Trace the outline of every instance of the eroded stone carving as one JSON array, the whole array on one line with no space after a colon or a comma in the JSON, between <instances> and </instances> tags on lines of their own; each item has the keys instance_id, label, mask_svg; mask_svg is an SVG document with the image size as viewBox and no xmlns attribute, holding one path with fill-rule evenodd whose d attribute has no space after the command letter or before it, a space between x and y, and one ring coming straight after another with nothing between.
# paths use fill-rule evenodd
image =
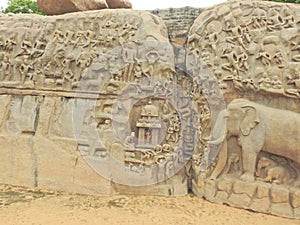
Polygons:
<instances>
[{"instance_id":1,"label":"eroded stone carving","mask_svg":"<svg viewBox=\"0 0 300 225\"><path fill-rule=\"evenodd\" d=\"M196 140L197 135L188 118L192 113L196 114L186 100L187 96L179 96L186 101L177 101L175 89L176 85L173 48L168 41L166 28L160 19L148 13L126 10L113 10L111 11L97 11L53 17L17 15L13 16L5 15L1 16L0 47L0 76L1 100L5 110L1 110L1 135L10 137L12 143L14 138L23 140L30 150L26 151L32 160L28 165L39 173L34 172L25 178L37 186L61 189L87 193L111 194L114 190L111 186L118 181L116 177L124 175L125 181L135 185L163 183L156 186L149 186L149 190L159 188L162 195L180 195L186 193L187 180L182 168L192 154L193 148L190 143ZM58 164L62 171L73 171L61 177L52 176L47 169ZM101 175L98 179L83 160L87 161L93 169L105 173L108 183ZM111 168L119 164L120 174ZM182 116L174 107L183 111L188 116ZM73 129L73 115L78 127ZM74 182L84 184L84 188ZM64 178L63 182L54 181ZM46 165L49 160L53 165ZM186 129L183 135L183 125Z\"/></svg>"},{"instance_id":2,"label":"eroded stone carving","mask_svg":"<svg viewBox=\"0 0 300 225\"><path fill-rule=\"evenodd\" d=\"M231 12L224 10L224 18L214 20L207 18L201 21L196 20L191 30L188 42L188 47L192 52L199 51L199 56L208 64L215 74L221 73L220 83L220 87L230 92L232 88L242 92L250 90L259 93L264 92L291 96L296 98L298 92L294 90L288 90L287 87L293 81L285 79L285 76L291 77L293 69L298 59L297 47L298 39L297 24L295 18L297 11L290 5L275 5L271 7L267 4L254 3L250 5L238 3L227 7L233 7ZM267 75L268 79L264 79L265 74L261 74L261 70L274 72L277 74ZM215 35L214 39L206 42L202 37ZM220 37L224 37L224 42L220 41ZM211 9L212 15L217 12ZM252 63L257 66L251 68Z\"/></svg>"},{"instance_id":3,"label":"eroded stone carving","mask_svg":"<svg viewBox=\"0 0 300 225\"><path fill-rule=\"evenodd\" d=\"M187 44L191 56L187 55L186 65L189 72L193 74L200 74L204 70L195 58L199 57L212 72L216 82L209 76L203 75L190 80L191 84L190 95L199 101L203 94L210 100L219 90L223 95L228 107L222 108L215 106L211 100L207 113L200 114L201 125L198 149L195 153L193 163L193 187L199 195L212 201L288 217L298 217L297 208L289 206L287 210L277 211L272 198L277 198L277 188L285 191L288 195L299 189L300 150L298 141L299 105L298 42L299 37L297 18L300 9L295 5L260 2L256 1L249 3L235 1L207 9L196 19L194 24L191 28ZM260 189L266 189L266 193L273 192L261 198ZM268 206L259 208L259 202L263 202ZM202 110L208 103L202 100ZM285 204L290 205L289 199L285 199ZM201 84L202 89L196 84Z\"/></svg>"},{"instance_id":4,"label":"eroded stone carving","mask_svg":"<svg viewBox=\"0 0 300 225\"><path fill-rule=\"evenodd\" d=\"M298 69L299 57L298 11L289 5L254 2L248 3L235 2L208 9L196 21L191 30L186 49L186 71L175 70L173 49L168 41L165 27L158 18L143 12L121 10L94 12L47 18L37 16L29 17L22 15L0 17L3 28L0 32L0 100L4 106L0 111L1 135L13 134L28 141L34 184L46 186L57 182L41 163L56 162L57 154L44 159L44 149L63 155L70 165L65 171L72 167L72 175L66 176L64 180L72 178L66 187L78 187L77 179L78 167L84 165L81 156L97 171L106 176L100 182L104 191L95 190L95 183L87 178L85 173L81 174L85 182L91 182L92 192L110 194L111 186L114 182L127 180L132 185L160 183L153 192L166 195L186 194L188 182L193 181L193 191L209 200L277 215L298 218L299 205L295 201L300 186L298 144L299 102L300 90ZM286 210L275 210L284 206ZM250 99L233 100L241 97ZM10 135L10 140L18 145ZM44 179L45 173L50 181ZM265 207L259 207L262 201ZM178 191L178 187L185 191Z\"/></svg>"},{"instance_id":5,"label":"eroded stone carving","mask_svg":"<svg viewBox=\"0 0 300 225\"><path fill-rule=\"evenodd\" d=\"M296 163L300 164L299 157L298 140L292 138L295 134L299 133L297 124L299 123L300 115L296 113L284 110L280 110L263 106L246 100L238 99L233 101L228 105L226 115L226 121L221 119L217 120L222 123L226 123L226 133L218 140L209 141L209 144L219 144L223 142L225 137L228 139L233 136L238 138L238 143L241 147L241 156L243 163L243 174L241 179L250 180L254 180L256 162L258 161L258 169L261 170L262 168L271 167L267 172L267 180L272 181L275 173L279 173L275 176L284 176L284 174L278 174L285 172L279 167L272 165L271 159L267 163L268 159L263 157L257 161L257 157L260 151L266 152L285 157L292 160ZM278 177L277 182L282 184L283 177ZM257 174L261 175L261 171L257 171ZM214 126L221 126L217 124ZM220 116L224 116L221 113ZM228 156L225 157L227 160Z\"/></svg>"}]
</instances>

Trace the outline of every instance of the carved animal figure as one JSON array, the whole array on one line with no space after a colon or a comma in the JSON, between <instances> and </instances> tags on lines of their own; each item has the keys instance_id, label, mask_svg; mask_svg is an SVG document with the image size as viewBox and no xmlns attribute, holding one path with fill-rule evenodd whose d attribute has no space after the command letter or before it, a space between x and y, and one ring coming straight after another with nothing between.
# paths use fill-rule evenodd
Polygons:
<instances>
[{"instance_id":1,"label":"carved animal figure","mask_svg":"<svg viewBox=\"0 0 300 225\"><path fill-rule=\"evenodd\" d=\"M227 168L225 169L225 173L229 173L232 169L234 172L238 172L239 170L239 164L240 158L239 154L235 153L233 153L229 156L227 164Z\"/></svg>"},{"instance_id":2,"label":"carved animal figure","mask_svg":"<svg viewBox=\"0 0 300 225\"><path fill-rule=\"evenodd\" d=\"M224 112L219 114L216 124L212 132L214 134L219 133L219 136L215 136L213 140L209 141L209 145L219 145L223 142L223 146L220 151L218 156L222 155L222 159L218 161L215 171L212 175L212 179L217 178L225 167L224 159L226 162L227 156L227 147L226 147L228 138L233 137L237 138L238 143L241 147L242 151L242 158L243 174L240 179L253 181L257 155L261 150L290 159L299 164L300 162L300 141L299 137L300 133L300 114L285 110L277 109L258 104L245 99L235 99L227 107L226 115ZM226 132L220 133L217 129L225 125L226 123Z\"/></svg>"},{"instance_id":3,"label":"carved animal figure","mask_svg":"<svg viewBox=\"0 0 300 225\"><path fill-rule=\"evenodd\" d=\"M267 177L265 178L258 178L257 180L265 181L267 182L279 184L287 183L289 179L289 175L286 169L282 166L275 166L277 167L273 167L267 170Z\"/></svg>"},{"instance_id":4,"label":"carved animal figure","mask_svg":"<svg viewBox=\"0 0 300 225\"><path fill-rule=\"evenodd\" d=\"M285 166L278 165L272 160L266 157L262 157L258 162L256 176L258 176L257 180L273 183L279 184L288 183L290 179L290 175L287 168L283 167Z\"/></svg>"}]
</instances>

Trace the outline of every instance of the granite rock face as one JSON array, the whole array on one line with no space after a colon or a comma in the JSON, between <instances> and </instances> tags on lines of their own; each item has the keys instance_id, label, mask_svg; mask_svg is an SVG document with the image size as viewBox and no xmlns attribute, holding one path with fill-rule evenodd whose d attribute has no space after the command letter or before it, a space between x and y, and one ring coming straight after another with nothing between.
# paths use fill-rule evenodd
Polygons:
<instances>
[{"instance_id":1,"label":"granite rock face","mask_svg":"<svg viewBox=\"0 0 300 225\"><path fill-rule=\"evenodd\" d=\"M30 15L1 15L0 21L2 28L0 32L0 102L2 106L0 110L0 182L5 183L105 195L120 193L162 195L185 195L189 187L198 195L214 202L291 218L300 218L299 190L300 186L300 78L299 74L300 60L299 7L295 5L255 1L231 1L203 10L185 36L188 29L176 24L180 22L171 12L177 12L181 18L189 9L179 10L167 10L162 13L168 23L167 28L162 19L149 13L126 9L93 11L49 17ZM188 17L183 26L189 26L193 17Z\"/></svg>"},{"instance_id":2,"label":"granite rock face","mask_svg":"<svg viewBox=\"0 0 300 225\"><path fill-rule=\"evenodd\" d=\"M77 8L71 0L63 0L59 1L55 0L38 0L37 3L37 5L41 11L45 13L47 15L57 15L66 13L75 12L79 10ZM104 8L103 6L102 8Z\"/></svg>"},{"instance_id":3,"label":"granite rock face","mask_svg":"<svg viewBox=\"0 0 300 225\"><path fill-rule=\"evenodd\" d=\"M283 4L260 1L231 1L204 10L194 22L189 32L187 43L187 51L190 55L186 61L187 70L192 74L199 74L203 70L198 64L204 64L214 74L209 78L216 81L213 89L205 90L208 99L212 99L216 93L221 93L227 106L218 110L210 106L210 119L213 126L208 128L202 127L201 135L202 143L199 154L203 158L199 164L197 159L194 167L198 168L199 174L194 177L194 188L198 194L211 201L286 217L299 218L298 211L299 205L295 204L300 186L300 143L298 138L293 138L300 133L300 106L299 99L300 95L299 74L300 63L299 52L299 23L300 7L296 4ZM204 74L193 81L194 86L207 80ZM215 189L208 193L205 188L206 184L210 185L213 181ZM200 90L195 89L194 93L198 98L202 95ZM202 63L195 63L198 59Z\"/></svg>"},{"instance_id":4,"label":"granite rock face","mask_svg":"<svg viewBox=\"0 0 300 225\"><path fill-rule=\"evenodd\" d=\"M184 166L182 152L173 149L178 142L178 131L173 132L170 144L165 143L158 152L153 151L154 145L158 144L159 135L153 133L151 139L144 127L150 124L143 120L143 110L156 118L164 113L156 108L163 103L164 94L170 95L170 91L164 91L171 85L174 78L174 59L172 46L168 41L167 29L161 19L147 12L122 9L75 13L51 17L35 15L5 15L0 18L2 29L0 35L0 101L3 106L0 110L0 142L1 146L0 182L10 184L61 190L90 194L110 195L116 193L131 193L167 195L182 195L187 193L187 181L185 173L180 169ZM172 119L172 126L179 125L172 104L165 103L165 111L172 113L173 117L165 119L167 126ZM128 128L128 121L132 129L144 131L149 136L141 136L138 148L132 140L136 138ZM159 98L149 98L154 95L155 87L159 87ZM177 156L176 170L171 159ZM129 122L127 118L129 114L134 115ZM153 66L158 60L162 63ZM164 75L158 78L159 73Z\"/></svg>"},{"instance_id":5,"label":"granite rock face","mask_svg":"<svg viewBox=\"0 0 300 225\"><path fill-rule=\"evenodd\" d=\"M81 11L96 10L108 8L132 8L131 3L126 0L38 0L37 3L38 7L47 15L57 15L74 12Z\"/></svg>"},{"instance_id":6,"label":"granite rock face","mask_svg":"<svg viewBox=\"0 0 300 225\"><path fill-rule=\"evenodd\" d=\"M118 8L132 8L132 4L127 0L106 0L108 7L109 8L113 9Z\"/></svg>"}]
</instances>

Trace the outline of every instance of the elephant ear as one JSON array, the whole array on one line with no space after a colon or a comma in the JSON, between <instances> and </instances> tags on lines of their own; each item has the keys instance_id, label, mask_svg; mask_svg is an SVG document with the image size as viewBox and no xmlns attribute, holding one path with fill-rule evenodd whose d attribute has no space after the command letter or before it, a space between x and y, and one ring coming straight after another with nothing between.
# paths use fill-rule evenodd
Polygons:
<instances>
[{"instance_id":1,"label":"elephant ear","mask_svg":"<svg viewBox=\"0 0 300 225\"><path fill-rule=\"evenodd\" d=\"M244 111L244 117L241 122L240 127L240 129L242 133L244 136L248 136L253 128L260 122L259 119L257 111L255 107L251 106L243 106L242 108Z\"/></svg>"}]
</instances>

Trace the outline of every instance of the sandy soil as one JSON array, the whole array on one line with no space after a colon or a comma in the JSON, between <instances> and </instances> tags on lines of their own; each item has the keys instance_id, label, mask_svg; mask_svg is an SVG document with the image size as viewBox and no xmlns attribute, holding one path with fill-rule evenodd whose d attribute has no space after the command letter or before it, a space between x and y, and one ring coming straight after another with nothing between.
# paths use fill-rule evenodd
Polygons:
<instances>
[{"instance_id":1,"label":"sandy soil","mask_svg":"<svg viewBox=\"0 0 300 225\"><path fill-rule=\"evenodd\" d=\"M192 196L187 196L174 198L141 196L117 196L109 197L89 196L59 192L27 189L4 185L0 185L0 225L41 225L48 224L53 225L65 224L76 225L112 225L119 224L148 225L152 224L159 225L198 225L202 224L211 225L283 225L300 225L300 220L291 220L268 215L261 214L233 208L227 206L214 204Z\"/></svg>"}]
</instances>

